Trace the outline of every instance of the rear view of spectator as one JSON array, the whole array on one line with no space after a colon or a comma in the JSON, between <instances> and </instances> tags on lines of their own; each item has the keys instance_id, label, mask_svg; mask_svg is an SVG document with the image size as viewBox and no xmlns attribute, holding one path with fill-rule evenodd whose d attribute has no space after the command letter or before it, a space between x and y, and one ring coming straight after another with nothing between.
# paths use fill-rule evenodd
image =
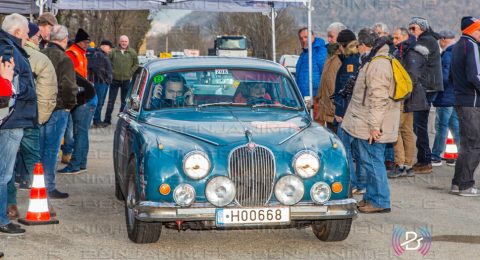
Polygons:
<instances>
[{"instance_id":1,"label":"rear view of spectator","mask_svg":"<svg viewBox=\"0 0 480 260\"><path fill-rule=\"evenodd\" d=\"M453 46L455 43L455 33L448 31L443 31L439 33L440 38L439 43L443 51L441 56L442 58L443 80L444 91L438 94L433 104L436 108L436 117L435 126L436 132L434 144L432 150L432 166L442 166L442 158L441 156L445 149L448 130L450 130L454 138L456 144L458 149L460 144L459 123L457 113L454 108L455 102L454 88L452 84L449 80L451 62ZM451 166L455 166L455 160L450 158L446 163Z\"/></svg>"}]
</instances>

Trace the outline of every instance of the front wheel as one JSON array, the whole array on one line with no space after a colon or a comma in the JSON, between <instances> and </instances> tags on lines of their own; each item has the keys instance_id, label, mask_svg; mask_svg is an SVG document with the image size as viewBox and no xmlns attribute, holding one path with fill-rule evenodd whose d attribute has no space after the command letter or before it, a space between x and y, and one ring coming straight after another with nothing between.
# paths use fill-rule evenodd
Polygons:
<instances>
[{"instance_id":1,"label":"front wheel","mask_svg":"<svg viewBox=\"0 0 480 260\"><path fill-rule=\"evenodd\" d=\"M126 223L128 235L129 239L135 243L141 243L139 244L150 243L154 243L158 241L160 237L162 227L162 223L158 222L147 222L141 221L136 219L136 211L134 207L137 203L139 197L138 194L136 182L136 172L135 161L133 160L129 163L128 170L128 181L127 196L125 200L125 209Z\"/></svg>"},{"instance_id":2,"label":"front wheel","mask_svg":"<svg viewBox=\"0 0 480 260\"><path fill-rule=\"evenodd\" d=\"M341 241L345 240L348 236L351 228L352 219L327 220L315 221L312 224L312 228L313 232L318 239L322 241L329 242Z\"/></svg>"}]
</instances>

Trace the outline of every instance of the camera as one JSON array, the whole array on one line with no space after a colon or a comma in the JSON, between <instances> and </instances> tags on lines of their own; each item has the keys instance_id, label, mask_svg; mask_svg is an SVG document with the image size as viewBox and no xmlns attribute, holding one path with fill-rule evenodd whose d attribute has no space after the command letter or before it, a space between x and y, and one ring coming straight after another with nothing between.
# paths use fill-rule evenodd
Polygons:
<instances>
[{"instance_id":1,"label":"camera","mask_svg":"<svg viewBox=\"0 0 480 260\"><path fill-rule=\"evenodd\" d=\"M349 77L347 81L344 86L344 88L339 91L338 94L345 98L350 97L353 93L353 89L355 85L356 79L356 77Z\"/></svg>"}]
</instances>

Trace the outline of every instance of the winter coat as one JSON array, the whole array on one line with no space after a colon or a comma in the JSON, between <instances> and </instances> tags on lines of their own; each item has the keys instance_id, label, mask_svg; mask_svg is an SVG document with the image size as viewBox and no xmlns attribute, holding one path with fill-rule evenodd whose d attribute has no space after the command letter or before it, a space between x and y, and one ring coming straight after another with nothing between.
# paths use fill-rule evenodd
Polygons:
<instances>
[{"instance_id":1,"label":"winter coat","mask_svg":"<svg viewBox=\"0 0 480 260\"><path fill-rule=\"evenodd\" d=\"M459 41L453 46L450 73L452 82L454 87L455 97L455 105L465 107L480 107L480 54L479 56L480 48L480 43L468 35L462 35Z\"/></svg>"},{"instance_id":2,"label":"winter coat","mask_svg":"<svg viewBox=\"0 0 480 260\"><path fill-rule=\"evenodd\" d=\"M433 103L434 107L453 107L455 104L455 97L454 88L452 84L449 80L450 70L452 55L453 45L446 48L442 55L442 66L443 80L444 90L443 92L439 92L436 98Z\"/></svg>"},{"instance_id":3,"label":"winter coat","mask_svg":"<svg viewBox=\"0 0 480 260\"><path fill-rule=\"evenodd\" d=\"M56 74L57 78L58 92L57 97L57 102L55 110L64 109L68 109L70 110L74 108L76 104L76 97L78 90L76 83L74 66L72 60L65 54L65 50L60 46L52 42L50 42L46 48L41 51L50 59L55 69Z\"/></svg>"},{"instance_id":4,"label":"winter coat","mask_svg":"<svg viewBox=\"0 0 480 260\"><path fill-rule=\"evenodd\" d=\"M327 49L324 40L320 38L316 38L312 45L312 95L318 92L318 88L322 74L324 66L325 61L327 57ZM296 82L301 92L303 97L310 96L309 85L309 70L308 53L308 49L304 49L299 58L296 65Z\"/></svg>"},{"instance_id":5,"label":"winter coat","mask_svg":"<svg viewBox=\"0 0 480 260\"><path fill-rule=\"evenodd\" d=\"M331 97L334 93L335 89L335 84L337 73L341 66L342 62L339 57L339 51L338 51L327 59L324 66L320 83L315 100L317 104L318 109L315 120L320 121L332 123L334 120L335 111L335 107Z\"/></svg>"},{"instance_id":6,"label":"winter coat","mask_svg":"<svg viewBox=\"0 0 480 260\"><path fill-rule=\"evenodd\" d=\"M34 44L34 43L27 41L24 49L25 49L29 56L29 60L35 80L38 112L38 123L43 124L47 122L56 106L57 93L58 91L55 70L51 61L45 54L41 53L39 47Z\"/></svg>"},{"instance_id":7,"label":"winter coat","mask_svg":"<svg viewBox=\"0 0 480 260\"><path fill-rule=\"evenodd\" d=\"M81 48L75 43L74 43L66 50L66 54L69 56L72 61L74 65L75 71L82 76L82 77L87 78L87 71L88 61L86 57L86 50L85 50Z\"/></svg>"},{"instance_id":8,"label":"winter coat","mask_svg":"<svg viewBox=\"0 0 480 260\"><path fill-rule=\"evenodd\" d=\"M86 79L81 76L80 74L76 73L76 84L78 88L78 91L76 99L77 101L77 106L83 105L93 99L96 95L95 89L93 85Z\"/></svg>"},{"instance_id":9,"label":"winter coat","mask_svg":"<svg viewBox=\"0 0 480 260\"><path fill-rule=\"evenodd\" d=\"M91 82L98 83L104 83L111 84L113 79L112 68L111 62L107 54L103 52L100 48L96 48L91 51L87 52L88 66L88 78Z\"/></svg>"},{"instance_id":10,"label":"winter coat","mask_svg":"<svg viewBox=\"0 0 480 260\"><path fill-rule=\"evenodd\" d=\"M119 48L114 48L109 55L113 71L113 80L119 81L123 81L130 80L133 74L138 66L138 57L136 52L132 48L128 48L126 51L122 52Z\"/></svg>"},{"instance_id":11,"label":"winter coat","mask_svg":"<svg viewBox=\"0 0 480 260\"><path fill-rule=\"evenodd\" d=\"M410 38L410 39L399 44L398 49L398 56L402 64L408 73L412 80L413 86L412 92L408 98L404 101L404 112L426 111L430 109L426 95L427 73L427 58L429 54L429 50L424 46L417 43L414 38Z\"/></svg>"},{"instance_id":12,"label":"winter coat","mask_svg":"<svg viewBox=\"0 0 480 260\"><path fill-rule=\"evenodd\" d=\"M0 129L6 129L27 128L35 126L38 122L37 111L37 99L35 91L35 85L32 71L28 59L28 55L21 45L21 40L16 38L0 28L0 45L9 45L13 46L13 56L15 65L14 70L14 78L12 83L16 93L16 101L14 110L6 121L5 120Z\"/></svg>"},{"instance_id":13,"label":"winter coat","mask_svg":"<svg viewBox=\"0 0 480 260\"><path fill-rule=\"evenodd\" d=\"M382 131L382 137L376 142L383 143L397 142L400 119L400 106L401 102L396 102L390 98L393 94L395 85L391 63L387 58L376 58L364 65L360 70L353 92L352 98L342 123L342 128L352 136L359 139L368 140L372 130ZM384 45L374 56L386 56L390 53L388 45Z\"/></svg>"},{"instance_id":14,"label":"winter coat","mask_svg":"<svg viewBox=\"0 0 480 260\"><path fill-rule=\"evenodd\" d=\"M360 64L360 55L357 48L358 42L354 41L347 45L345 53L338 56L342 62L342 64L337 73L335 86L334 99L335 111L335 115L343 118L347 109L349 103L351 99L351 96L345 96L338 93L343 90L347 82L351 78L355 78L356 74L357 75Z\"/></svg>"},{"instance_id":15,"label":"winter coat","mask_svg":"<svg viewBox=\"0 0 480 260\"><path fill-rule=\"evenodd\" d=\"M443 91L443 80L442 71L441 54L440 47L438 43L438 39L436 38L436 34L429 30L423 33L418 37L417 44L424 46L429 50L426 69L427 71L426 85L425 85L427 92L434 92Z\"/></svg>"}]
</instances>

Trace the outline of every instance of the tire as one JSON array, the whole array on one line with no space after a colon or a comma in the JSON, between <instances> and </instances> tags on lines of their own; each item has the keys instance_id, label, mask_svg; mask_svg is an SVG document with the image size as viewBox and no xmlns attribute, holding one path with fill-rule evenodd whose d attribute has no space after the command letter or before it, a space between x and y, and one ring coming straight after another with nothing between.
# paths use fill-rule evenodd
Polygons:
<instances>
[{"instance_id":1,"label":"tire","mask_svg":"<svg viewBox=\"0 0 480 260\"><path fill-rule=\"evenodd\" d=\"M121 189L120 184L117 177L115 175L115 195L116 199L120 201L124 201L125 200L125 196L123 194Z\"/></svg>"},{"instance_id":2,"label":"tire","mask_svg":"<svg viewBox=\"0 0 480 260\"><path fill-rule=\"evenodd\" d=\"M148 243L154 243L158 241L160 237L162 228L162 222L147 222L141 221L136 219L136 213L133 207L137 203L138 194L136 182L136 171L135 162L133 159L128 166L128 177L127 196L125 199L125 216L128 236L131 241L135 243L143 244Z\"/></svg>"},{"instance_id":3,"label":"tire","mask_svg":"<svg viewBox=\"0 0 480 260\"><path fill-rule=\"evenodd\" d=\"M348 236L351 228L352 219L327 220L315 221L312 224L312 228L313 232L318 239L322 241L329 242L341 241L345 240Z\"/></svg>"}]
</instances>

